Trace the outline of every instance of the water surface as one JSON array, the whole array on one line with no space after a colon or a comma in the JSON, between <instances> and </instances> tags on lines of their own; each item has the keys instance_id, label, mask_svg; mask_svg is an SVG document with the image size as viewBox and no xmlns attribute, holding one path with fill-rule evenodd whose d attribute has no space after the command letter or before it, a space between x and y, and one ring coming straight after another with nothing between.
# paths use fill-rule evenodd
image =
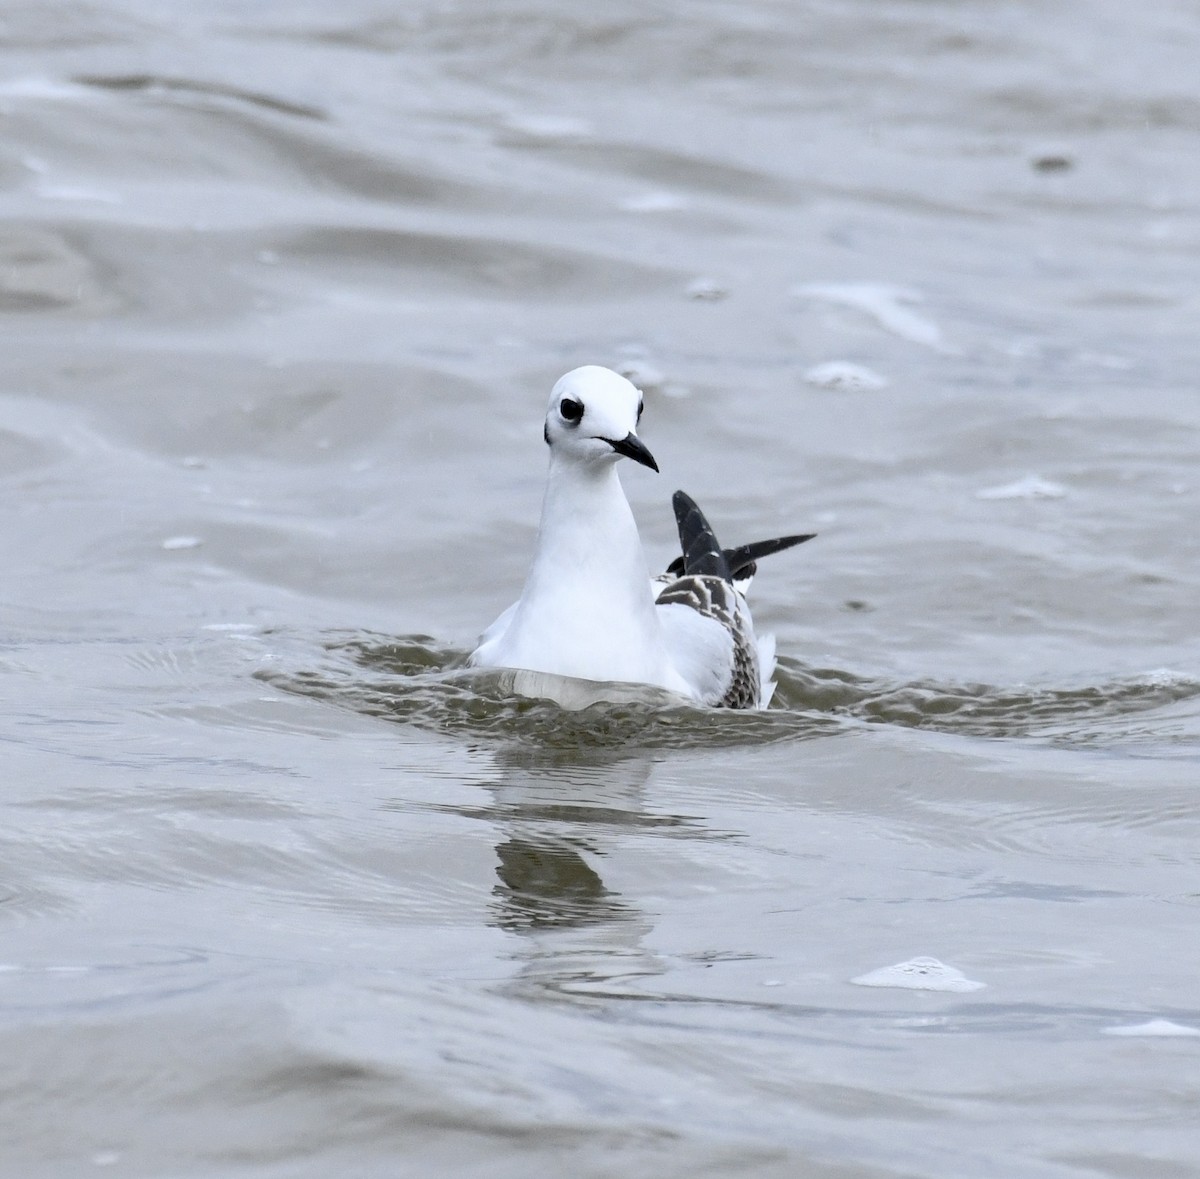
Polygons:
<instances>
[{"instance_id":1,"label":"water surface","mask_svg":"<svg viewBox=\"0 0 1200 1179\"><path fill-rule=\"evenodd\" d=\"M0 742L0 1066L4 1173L236 1176L609 1174L1079 1179L1189 1174L1198 1167L1196 793L1200 771L1198 268L1200 257L1200 19L1188 5L914 3L601 4L183 4L9 3L0 22L0 542ZM777 708L755 716L703 712L634 694L567 711L461 667L478 631L518 594L534 537L545 459L539 418L552 380L580 362L623 367L647 390L643 431L665 474L624 473L652 562L672 557L671 490L686 487L728 544L811 529L819 539L762 563L755 615L782 652Z\"/></svg>"}]
</instances>

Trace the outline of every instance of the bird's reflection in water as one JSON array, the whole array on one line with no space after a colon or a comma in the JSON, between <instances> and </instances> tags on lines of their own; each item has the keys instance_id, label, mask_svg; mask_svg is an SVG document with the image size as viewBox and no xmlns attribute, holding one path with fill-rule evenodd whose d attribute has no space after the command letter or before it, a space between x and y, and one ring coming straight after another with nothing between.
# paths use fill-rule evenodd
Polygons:
<instances>
[{"instance_id":1,"label":"bird's reflection in water","mask_svg":"<svg viewBox=\"0 0 1200 1179\"><path fill-rule=\"evenodd\" d=\"M652 759L605 751L547 751L523 747L500 754L501 779L490 784L494 797L493 817L500 819L503 837L496 845L498 880L493 890L493 924L522 937L516 953L521 965L514 983L518 989L565 996L618 991L630 979L663 973L666 965L641 944L652 924L635 901L607 886L602 876L604 861L627 845L632 835L688 821L649 814L643 808L642 791L653 766Z\"/></svg>"},{"instance_id":2,"label":"bird's reflection in water","mask_svg":"<svg viewBox=\"0 0 1200 1179\"><path fill-rule=\"evenodd\" d=\"M588 925L616 920L629 913L620 898L607 889L597 871L591 867L570 840L546 838L540 840L515 836L497 845L499 883L493 889L498 911L497 925L510 930L536 930Z\"/></svg>"}]
</instances>

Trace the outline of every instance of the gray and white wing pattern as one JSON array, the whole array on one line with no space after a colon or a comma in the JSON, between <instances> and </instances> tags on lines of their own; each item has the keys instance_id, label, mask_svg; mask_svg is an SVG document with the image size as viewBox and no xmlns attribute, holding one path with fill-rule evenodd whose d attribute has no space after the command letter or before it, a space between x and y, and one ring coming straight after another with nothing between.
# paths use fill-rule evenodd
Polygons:
<instances>
[{"instance_id":1,"label":"gray and white wing pattern","mask_svg":"<svg viewBox=\"0 0 1200 1179\"><path fill-rule=\"evenodd\" d=\"M775 646L773 636L756 636L745 594L760 559L811 539L813 534L790 535L723 550L707 520L693 500L680 490L672 498L682 553L651 585L660 621L672 659L698 699L708 705L740 709L767 708L774 689Z\"/></svg>"},{"instance_id":2,"label":"gray and white wing pattern","mask_svg":"<svg viewBox=\"0 0 1200 1179\"><path fill-rule=\"evenodd\" d=\"M745 599L732 583L714 575L685 575L669 582L656 599L656 606L682 606L721 626L733 642L724 675L719 676L718 682L728 679L720 698L709 702L719 707L750 709L761 707L762 681L758 648Z\"/></svg>"}]
</instances>

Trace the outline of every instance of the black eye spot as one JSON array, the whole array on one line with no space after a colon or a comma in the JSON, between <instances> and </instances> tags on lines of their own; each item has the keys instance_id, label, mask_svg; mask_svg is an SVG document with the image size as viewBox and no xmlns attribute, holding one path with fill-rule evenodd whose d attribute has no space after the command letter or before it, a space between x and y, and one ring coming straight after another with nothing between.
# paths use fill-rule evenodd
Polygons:
<instances>
[{"instance_id":1,"label":"black eye spot","mask_svg":"<svg viewBox=\"0 0 1200 1179\"><path fill-rule=\"evenodd\" d=\"M568 398L564 398L559 405L560 413L564 420L571 424L576 424L581 420L584 413L584 407L581 402Z\"/></svg>"},{"instance_id":2,"label":"black eye spot","mask_svg":"<svg viewBox=\"0 0 1200 1179\"><path fill-rule=\"evenodd\" d=\"M637 411L637 420L639 423L644 409L644 400L640 398Z\"/></svg>"}]
</instances>

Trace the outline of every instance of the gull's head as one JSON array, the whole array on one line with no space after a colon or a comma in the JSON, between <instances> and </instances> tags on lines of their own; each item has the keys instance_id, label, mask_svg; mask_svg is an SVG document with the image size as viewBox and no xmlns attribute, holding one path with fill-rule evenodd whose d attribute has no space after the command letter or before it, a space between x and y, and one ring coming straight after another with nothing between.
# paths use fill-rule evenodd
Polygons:
<instances>
[{"instance_id":1,"label":"gull's head","mask_svg":"<svg viewBox=\"0 0 1200 1179\"><path fill-rule=\"evenodd\" d=\"M643 395L631 382L611 370L598 366L585 366L573 370L559 379L552 390L545 423L544 435L554 457L591 467L610 465L621 457L629 457L657 472L658 468L652 455L638 437L636 431L643 407Z\"/></svg>"}]
</instances>

